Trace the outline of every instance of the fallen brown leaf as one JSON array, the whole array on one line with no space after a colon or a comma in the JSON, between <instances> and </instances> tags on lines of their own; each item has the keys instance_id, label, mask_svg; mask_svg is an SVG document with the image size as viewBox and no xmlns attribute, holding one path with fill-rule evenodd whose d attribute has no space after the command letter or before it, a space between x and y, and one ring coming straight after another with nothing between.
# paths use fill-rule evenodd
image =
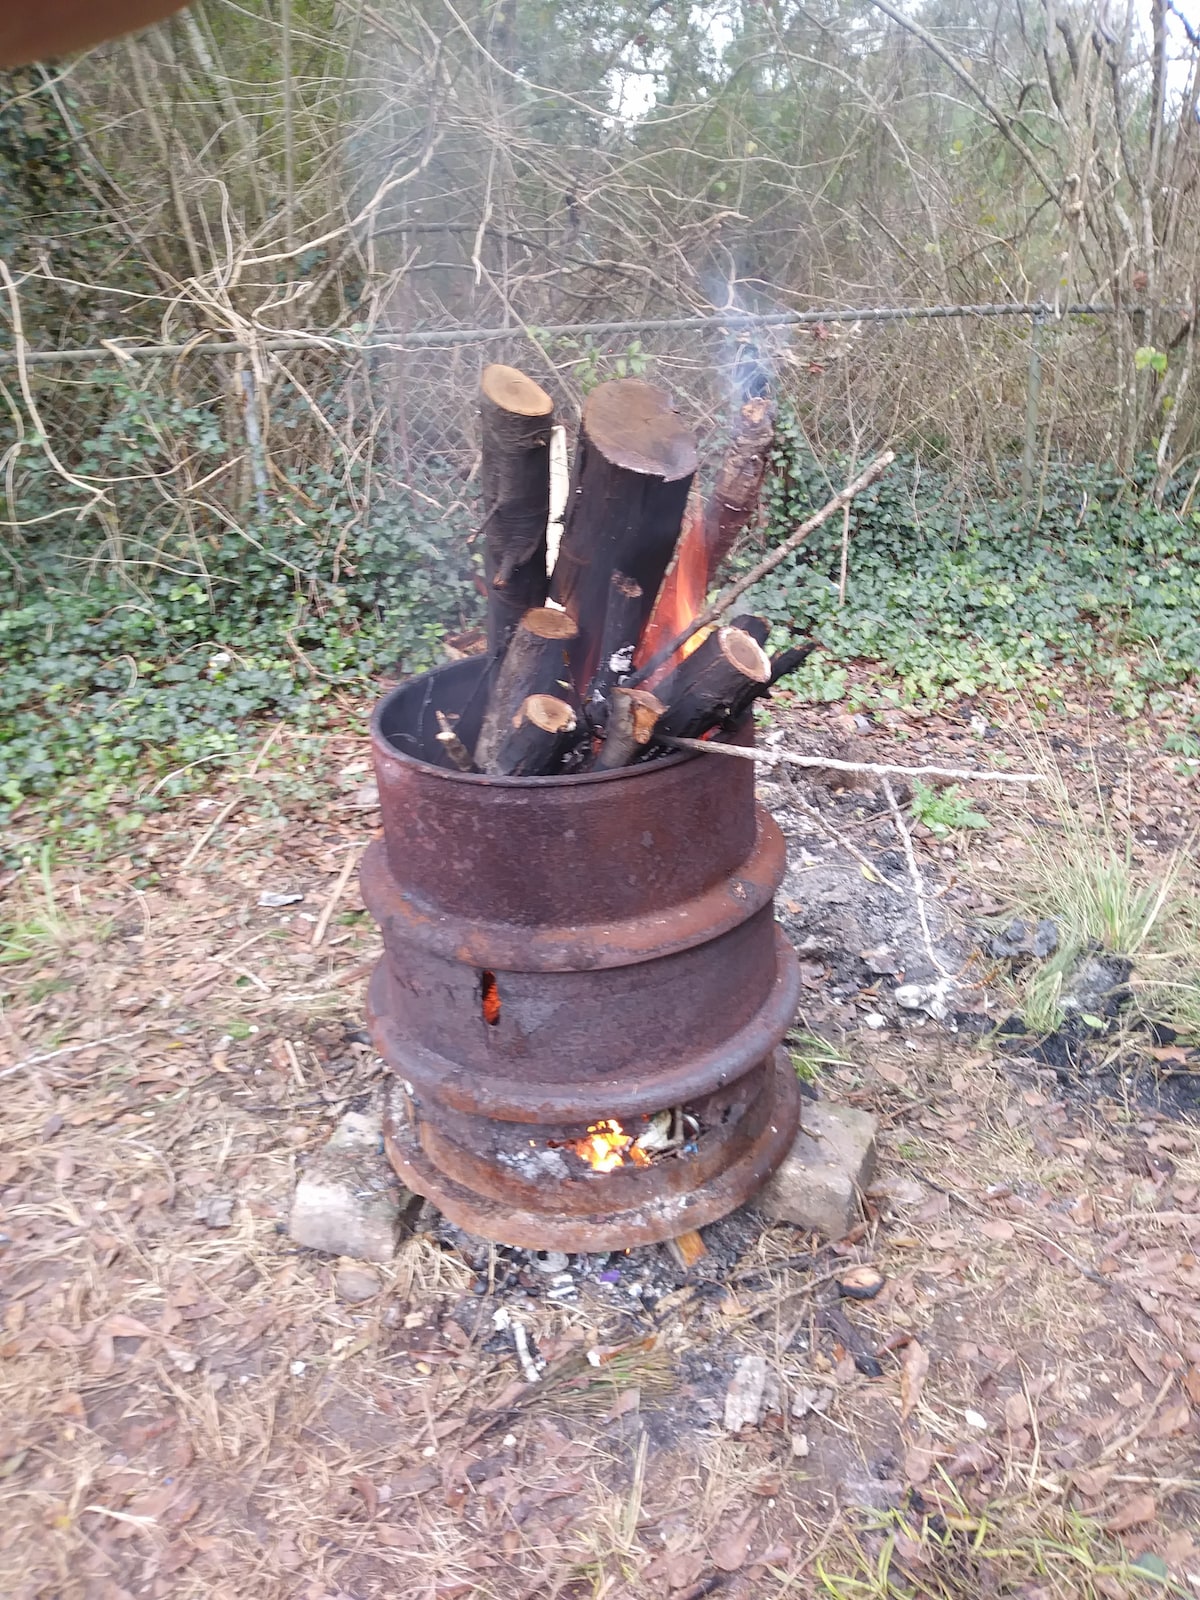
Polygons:
<instances>
[{"instance_id":1,"label":"fallen brown leaf","mask_svg":"<svg viewBox=\"0 0 1200 1600\"><path fill-rule=\"evenodd\" d=\"M1010 1432L1026 1427L1031 1419L1031 1412L1025 1394L1018 1391L1007 1398L1004 1405L1005 1424Z\"/></svg>"},{"instance_id":2,"label":"fallen brown leaf","mask_svg":"<svg viewBox=\"0 0 1200 1600\"><path fill-rule=\"evenodd\" d=\"M1156 1501L1150 1493L1141 1493L1133 1496L1121 1504L1103 1525L1106 1531L1118 1533L1155 1520L1157 1513Z\"/></svg>"},{"instance_id":3,"label":"fallen brown leaf","mask_svg":"<svg viewBox=\"0 0 1200 1600\"><path fill-rule=\"evenodd\" d=\"M918 1341L913 1338L905 1348L901 1357L901 1420L907 1420L919 1402L929 1367L929 1355Z\"/></svg>"},{"instance_id":4,"label":"fallen brown leaf","mask_svg":"<svg viewBox=\"0 0 1200 1600\"><path fill-rule=\"evenodd\" d=\"M715 1542L711 1548L711 1558L714 1565L721 1571L730 1573L736 1571L745 1564L749 1551L751 1541L757 1522L757 1518L752 1518L741 1527L728 1532Z\"/></svg>"}]
</instances>

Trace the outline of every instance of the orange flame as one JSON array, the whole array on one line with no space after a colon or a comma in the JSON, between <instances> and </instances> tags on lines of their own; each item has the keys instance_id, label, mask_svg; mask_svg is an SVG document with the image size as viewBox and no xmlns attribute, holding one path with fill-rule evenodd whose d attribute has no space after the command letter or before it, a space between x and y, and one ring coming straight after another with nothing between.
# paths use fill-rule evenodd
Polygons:
<instances>
[{"instance_id":1,"label":"orange flame","mask_svg":"<svg viewBox=\"0 0 1200 1600\"><path fill-rule=\"evenodd\" d=\"M609 1118L590 1125L585 1137L567 1146L588 1163L596 1172L607 1173L625 1164L626 1155L635 1165L646 1166L651 1165L649 1156L634 1143L633 1137L625 1133L618 1120Z\"/></svg>"},{"instance_id":2,"label":"orange flame","mask_svg":"<svg viewBox=\"0 0 1200 1600\"><path fill-rule=\"evenodd\" d=\"M640 667L660 648L680 633L704 607L708 583L708 554L704 510L699 495L694 492L689 499L673 565L667 573L649 621L640 639L634 658L634 667ZM685 657L698 647L706 633L702 629L682 647L679 657ZM670 669L669 661L649 682L654 683Z\"/></svg>"}]
</instances>

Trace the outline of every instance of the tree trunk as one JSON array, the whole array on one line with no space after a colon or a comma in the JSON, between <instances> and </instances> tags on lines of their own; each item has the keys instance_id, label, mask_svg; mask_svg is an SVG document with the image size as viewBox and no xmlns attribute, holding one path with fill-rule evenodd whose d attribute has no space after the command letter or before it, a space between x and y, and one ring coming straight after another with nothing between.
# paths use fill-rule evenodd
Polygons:
<instances>
[{"instance_id":1,"label":"tree trunk","mask_svg":"<svg viewBox=\"0 0 1200 1600\"><path fill-rule=\"evenodd\" d=\"M488 600L488 648L493 660L501 656L519 620L529 608L542 606L547 594L546 535L549 510L550 448L553 402L541 387L512 367L494 364L483 369L480 400L482 445L481 469L485 570Z\"/></svg>"},{"instance_id":2,"label":"tree trunk","mask_svg":"<svg viewBox=\"0 0 1200 1600\"><path fill-rule=\"evenodd\" d=\"M534 694L522 702L494 758L484 770L495 775L518 776L537 776L551 773L557 770L564 755L579 741L580 721L571 705L563 699L547 694Z\"/></svg>"},{"instance_id":3,"label":"tree trunk","mask_svg":"<svg viewBox=\"0 0 1200 1600\"><path fill-rule=\"evenodd\" d=\"M695 441L664 392L633 378L598 385L584 407L561 549L550 592L578 623L579 639L572 655L578 683L589 683L598 663L613 572L621 572L641 588L637 633L641 632L653 606L676 543L697 461Z\"/></svg>"},{"instance_id":4,"label":"tree trunk","mask_svg":"<svg viewBox=\"0 0 1200 1600\"><path fill-rule=\"evenodd\" d=\"M566 612L540 607L527 611L518 623L502 659L493 665L491 685L475 750L475 763L483 772L494 770L493 764L523 702L530 696L544 694L569 700L574 699L568 653L576 638L576 627Z\"/></svg>"},{"instance_id":5,"label":"tree trunk","mask_svg":"<svg viewBox=\"0 0 1200 1600\"><path fill-rule=\"evenodd\" d=\"M768 684L772 664L760 645L747 632L726 625L715 630L658 685L655 692L667 709L658 726L658 733L679 737L697 737L726 721L747 690Z\"/></svg>"}]
</instances>

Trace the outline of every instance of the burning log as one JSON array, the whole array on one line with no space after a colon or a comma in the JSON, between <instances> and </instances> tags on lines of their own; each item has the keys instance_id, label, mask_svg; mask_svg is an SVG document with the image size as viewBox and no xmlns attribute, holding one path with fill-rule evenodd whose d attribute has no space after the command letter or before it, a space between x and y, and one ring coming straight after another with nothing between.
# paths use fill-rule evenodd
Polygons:
<instances>
[{"instance_id":1,"label":"burning log","mask_svg":"<svg viewBox=\"0 0 1200 1600\"><path fill-rule=\"evenodd\" d=\"M731 437L706 506L702 510L697 499L689 508L674 563L667 575L637 652L637 666L644 664L703 607L705 595L741 532L748 526L757 511L769 452L774 436L774 407L766 397L754 396L743 404L733 425Z\"/></svg>"},{"instance_id":2,"label":"burning log","mask_svg":"<svg viewBox=\"0 0 1200 1600\"><path fill-rule=\"evenodd\" d=\"M775 406L765 397L752 397L742 405L706 509L704 530L708 583L712 582L718 570L757 511L769 453L774 437Z\"/></svg>"},{"instance_id":3,"label":"burning log","mask_svg":"<svg viewBox=\"0 0 1200 1600\"><path fill-rule=\"evenodd\" d=\"M595 762L595 770L612 770L629 765L649 743L666 708L662 701L648 691L616 687L611 690L610 705L605 741Z\"/></svg>"},{"instance_id":4,"label":"burning log","mask_svg":"<svg viewBox=\"0 0 1200 1600\"><path fill-rule=\"evenodd\" d=\"M589 396L582 417L571 492L559 556L549 592L577 622L580 636L572 654L577 683L590 683L599 659L613 572L623 573L643 590L637 611L638 635L646 623L674 551L697 462L695 439L679 418L665 392L634 378L600 384Z\"/></svg>"},{"instance_id":5,"label":"burning log","mask_svg":"<svg viewBox=\"0 0 1200 1600\"><path fill-rule=\"evenodd\" d=\"M546 543L550 488L550 443L553 401L533 380L512 367L492 363L484 369L481 382L482 485L488 613L487 624L489 655L499 658L525 611L543 605L547 594Z\"/></svg>"},{"instance_id":6,"label":"burning log","mask_svg":"<svg viewBox=\"0 0 1200 1600\"><path fill-rule=\"evenodd\" d=\"M567 701L549 694L534 694L523 700L493 760L486 770L491 774L509 776L535 776L548 774L556 770L562 758L575 745L579 721L573 708Z\"/></svg>"},{"instance_id":7,"label":"burning log","mask_svg":"<svg viewBox=\"0 0 1200 1600\"><path fill-rule=\"evenodd\" d=\"M594 721L602 723L607 719L609 696L614 684L632 669L634 653L642 621L643 588L621 572L613 572L611 579L597 666L586 699L587 708Z\"/></svg>"},{"instance_id":8,"label":"burning log","mask_svg":"<svg viewBox=\"0 0 1200 1600\"><path fill-rule=\"evenodd\" d=\"M728 719L748 688L765 686L770 679L771 663L760 644L747 632L729 625L715 630L657 686L657 696L668 708L658 724L657 733L679 737L697 737Z\"/></svg>"},{"instance_id":9,"label":"burning log","mask_svg":"<svg viewBox=\"0 0 1200 1600\"><path fill-rule=\"evenodd\" d=\"M770 631L771 626L767 619L751 614L742 614L732 619L730 625L750 634L760 646L765 648Z\"/></svg>"},{"instance_id":10,"label":"burning log","mask_svg":"<svg viewBox=\"0 0 1200 1600\"><path fill-rule=\"evenodd\" d=\"M800 645L788 648L771 657L769 678L765 684L748 685L742 695L731 706L729 720L731 724L737 724L756 699L768 696L770 691L781 679L797 669L817 649L817 641L807 641Z\"/></svg>"},{"instance_id":11,"label":"burning log","mask_svg":"<svg viewBox=\"0 0 1200 1600\"><path fill-rule=\"evenodd\" d=\"M491 687L475 749L475 764L485 772L495 772L497 755L523 704L530 696L543 695L573 699L568 654L577 637L577 628L567 613L542 606L528 610L519 621L501 661L493 666Z\"/></svg>"}]
</instances>

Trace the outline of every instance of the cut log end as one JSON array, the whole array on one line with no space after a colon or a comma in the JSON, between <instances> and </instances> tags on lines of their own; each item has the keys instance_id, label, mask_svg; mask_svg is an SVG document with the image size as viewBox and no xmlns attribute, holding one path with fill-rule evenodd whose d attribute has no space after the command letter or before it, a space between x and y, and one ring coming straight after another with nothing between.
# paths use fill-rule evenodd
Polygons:
<instances>
[{"instance_id":1,"label":"cut log end","mask_svg":"<svg viewBox=\"0 0 1200 1600\"><path fill-rule=\"evenodd\" d=\"M611 706L605 741L595 762L596 770L614 770L628 766L649 743L666 708L653 694L645 690L616 687L611 692Z\"/></svg>"},{"instance_id":2,"label":"cut log end","mask_svg":"<svg viewBox=\"0 0 1200 1600\"><path fill-rule=\"evenodd\" d=\"M672 482L692 476L697 469L698 461L695 437L680 418L666 392L638 379L619 379L598 385L591 393L584 408L583 426L591 443L612 465Z\"/></svg>"},{"instance_id":3,"label":"cut log end","mask_svg":"<svg viewBox=\"0 0 1200 1600\"><path fill-rule=\"evenodd\" d=\"M578 631L575 622L566 611L547 606L529 609L522 617L521 624L526 631L543 640L557 640L567 644L575 639Z\"/></svg>"},{"instance_id":4,"label":"cut log end","mask_svg":"<svg viewBox=\"0 0 1200 1600\"><path fill-rule=\"evenodd\" d=\"M727 661L746 678L754 682L764 684L769 682L771 675L771 662L760 644L749 633L731 625L720 629L718 633L718 646Z\"/></svg>"},{"instance_id":5,"label":"cut log end","mask_svg":"<svg viewBox=\"0 0 1200 1600\"><path fill-rule=\"evenodd\" d=\"M481 392L486 398L501 409L517 416L530 417L549 416L553 411L553 400L535 381L515 368L501 364L489 364L484 370L481 379Z\"/></svg>"},{"instance_id":6,"label":"cut log end","mask_svg":"<svg viewBox=\"0 0 1200 1600\"><path fill-rule=\"evenodd\" d=\"M518 727L522 721L528 722L545 733L559 735L572 732L578 723L574 710L566 701L550 694L537 694L526 698L513 720L514 727Z\"/></svg>"}]
</instances>

